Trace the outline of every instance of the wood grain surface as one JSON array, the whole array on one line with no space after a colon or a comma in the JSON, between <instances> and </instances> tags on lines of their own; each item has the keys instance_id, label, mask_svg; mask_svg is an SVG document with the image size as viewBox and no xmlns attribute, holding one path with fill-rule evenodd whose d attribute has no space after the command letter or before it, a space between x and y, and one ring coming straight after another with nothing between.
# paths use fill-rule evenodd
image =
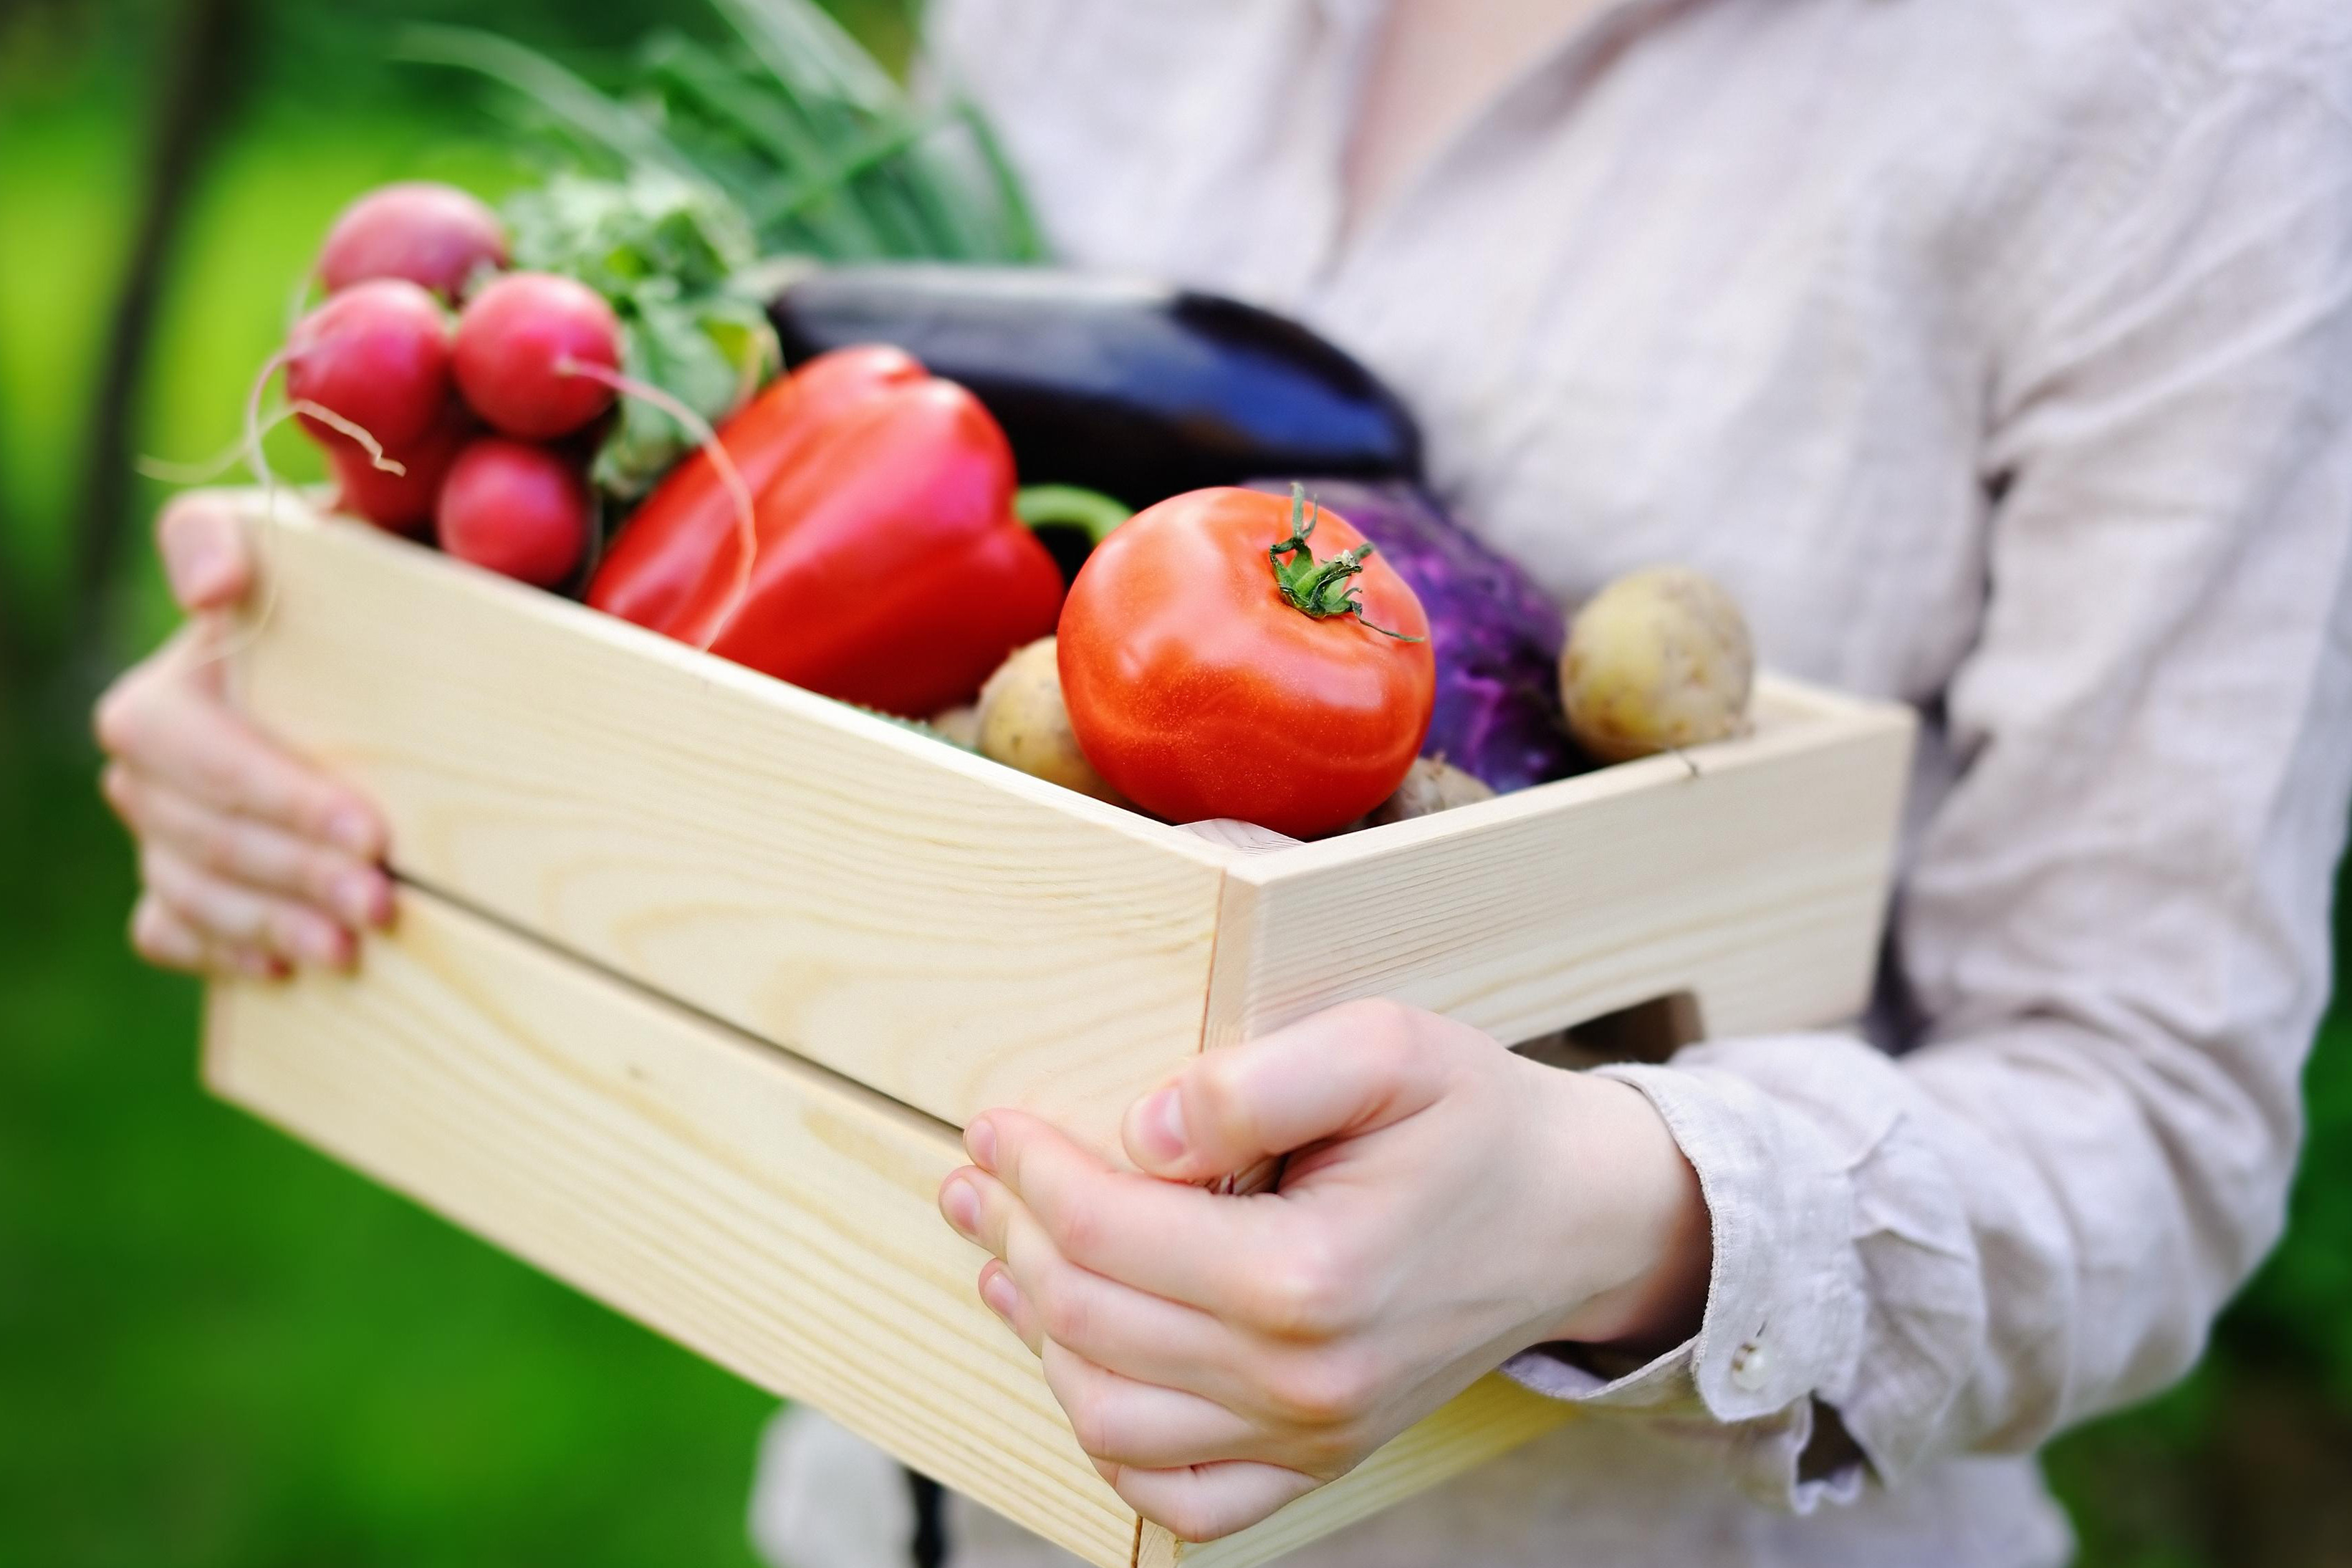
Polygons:
<instances>
[{"instance_id":1,"label":"wood grain surface","mask_svg":"<svg viewBox=\"0 0 2352 1568\"><path fill-rule=\"evenodd\" d=\"M1181 1542L1159 1526L1145 1522L1137 1548L1138 1565L1183 1564L1187 1568L1254 1568L1543 1435L1579 1415L1574 1406L1531 1393L1499 1374L1491 1374L1439 1411L1394 1439L1340 1480L1305 1496L1256 1525L1217 1542L1197 1544Z\"/></svg>"},{"instance_id":2,"label":"wood grain surface","mask_svg":"<svg viewBox=\"0 0 2352 1568\"><path fill-rule=\"evenodd\" d=\"M821 1069L698 1018L424 891L409 888L396 933L371 942L358 977L311 974L284 985L220 983L208 995L205 1080L213 1090L761 1387L813 1405L911 1465L1103 1568L1124 1568L1164 1532L1143 1523L1086 1461L1033 1356L976 1297L982 1252L952 1233L935 1209L939 1180L966 1160L954 1130ZM1186 1552L1185 1562L1247 1568L1537 1435L1570 1412L1491 1376L1335 1482L1245 1533Z\"/></svg>"},{"instance_id":3,"label":"wood grain surface","mask_svg":"<svg viewBox=\"0 0 2352 1568\"><path fill-rule=\"evenodd\" d=\"M977 1299L974 1279L985 1254L951 1232L935 1208L938 1182L966 1160L954 1131L832 1074L707 1023L414 888L404 889L397 934L370 942L359 977L310 975L287 985L217 984L209 996L205 1078L214 1090L765 1389L811 1403L907 1461L1106 1568L1122 1568L1131 1556L1136 1519L1084 1459L1031 1354Z\"/></svg>"},{"instance_id":4,"label":"wood grain surface","mask_svg":"<svg viewBox=\"0 0 2352 1568\"><path fill-rule=\"evenodd\" d=\"M1198 1048L1222 869L1230 852L1183 831L1092 800L562 600L492 576L357 523L318 517L282 494L270 524L254 517L267 584L235 664L240 698L260 721L366 789L389 812L398 870L700 1009L959 1125L988 1105L1019 1104L1108 1137L1127 1103Z\"/></svg>"},{"instance_id":5,"label":"wood grain surface","mask_svg":"<svg viewBox=\"0 0 2352 1568\"><path fill-rule=\"evenodd\" d=\"M275 520L257 525L269 584L237 664L241 697L262 721L353 779L388 809L400 870L644 985L959 1125L988 1105L1016 1104L1048 1116L1114 1156L1123 1108L1203 1045L1229 1044L1353 996L1395 995L1518 1040L1673 992L1692 994L1711 1033L1819 1025L1859 1012L1874 965L1912 734L1908 712L1766 678L1752 737L1592 773L1433 817L1296 845L1229 822L1178 830L1031 779L906 729L280 497Z\"/></svg>"},{"instance_id":6,"label":"wood grain surface","mask_svg":"<svg viewBox=\"0 0 2352 1568\"><path fill-rule=\"evenodd\" d=\"M1709 1035L1834 1024L1861 1012L1874 974L1914 732L1909 712L1771 680L1759 692L1752 737L1622 765L1444 813L1234 861L1227 869L1204 1042L1214 1047L1254 1037L1342 999L1382 995L1464 1019L1511 1044L1654 998L1690 992Z\"/></svg>"}]
</instances>

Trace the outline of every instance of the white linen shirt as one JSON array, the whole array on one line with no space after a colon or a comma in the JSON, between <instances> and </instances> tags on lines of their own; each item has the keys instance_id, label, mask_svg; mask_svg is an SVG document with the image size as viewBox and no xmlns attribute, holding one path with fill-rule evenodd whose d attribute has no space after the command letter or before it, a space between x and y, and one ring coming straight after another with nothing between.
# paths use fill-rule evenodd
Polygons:
<instances>
[{"instance_id":1,"label":"white linen shirt","mask_svg":"<svg viewBox=\"0 0 2352 1568\"><path fill-rule=\"evenodd\" d=\"M2352 782L2352 8L2339 0L1622 0L1523 72L1383 207L1341 234L1344 142L1381 12L1377 0L933 0L927 64L992 119L1062 259L1238 294L1312 322L1398 387L1423 423L1435 488L1566 604L1622 570L1673 559L1713 573L1746 605L1768 664L1918 707L1926 720L1877 1030L1710 1040L1661 1067L1611 1068L1654 1102L1702 1179L1715 1246L1705 1324L1687 1345L1613 1382L1538 1350L1507 1370L1591 1413L1532 1448L1306 1551L1301 1563L2017 1564L2062 1562L2070 1543L2028 1455L2058 1427L2160 1389L2195 1361L2214 1314L2275 1238L2300 1132L2297 1073L2326 993L2330 880ZM963 1508L963 1565L1059 1558Z\"/></svg>"}]
</instances>

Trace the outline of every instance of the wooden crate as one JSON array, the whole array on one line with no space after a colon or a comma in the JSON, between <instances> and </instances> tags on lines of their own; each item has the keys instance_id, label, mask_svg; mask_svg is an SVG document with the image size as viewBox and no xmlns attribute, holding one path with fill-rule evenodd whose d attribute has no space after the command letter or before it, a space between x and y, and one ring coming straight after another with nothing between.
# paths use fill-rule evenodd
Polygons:
<instances>
[{"instance_id":1,"label":"wooden crate","mask_svg":"<svg viewBox=\"0 0 2352 1568\"><path fill-rule=\"evenodd\" d=\"M813 1403L929 1473L1097 1563L1255 1563L1546 1429L1562 1410L1491 1377L1342 1479L1227 1542L1183 1548L1121 1504L1085 1462L1031 1360L972 1293L979 1255L936 1218L936 1182L961 1159L953 1127L996 1103L1039 1111L1113 1155L1120 1111L1188 1057L1355 996L1389 995L1434 1008L1516 1042L1659 998L1681 998L1713 1033L1831 1023L1860 1010L1873 970L1912 730L1906 711L1767 678L1748 738L1615 768L1431 818L1300 846L1174 828L1083 798L547 595L280 498L248 509L266 580L232 664L238 697L267 724L365 788L389 812L406 901L398 936L372 945L360 977L215 990L206 1068L213 1087L766 1387Z\"/></svg>"},{"instance_id":2,"label":"wooden crate","mask_svg":"<svg viewBox=\"0 0 2352 1568\"><path fill-rule=\"evenodd\" d=\"M1181 1561L1197 1568L1256 1563L1550 1428L1568 1408L1492 1376L1351 1473L1249 1531L1204 1547L1182 1547L1121 1502L1083 1457L1030 1352L978 1301L973 1283L984 1254L947 1228L935 1207L938 1183L965 1160L956 1131L878 1094L625 985L423 890L410 888L397 935L372 946L361 977L309 976L287 986L218 985L210 996L205 1075L214 1090L765 1388L816 1406L905 1460L1104 1568Z\"/></svg>"}]
</instances>

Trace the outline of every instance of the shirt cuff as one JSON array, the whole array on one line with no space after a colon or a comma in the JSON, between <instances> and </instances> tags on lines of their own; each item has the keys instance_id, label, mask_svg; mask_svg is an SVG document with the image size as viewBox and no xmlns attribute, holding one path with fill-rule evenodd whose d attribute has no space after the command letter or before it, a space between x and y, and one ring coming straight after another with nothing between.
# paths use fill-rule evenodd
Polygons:
<instances>
[{"instance_id":1,"label":"shirt cuff","mask_svg":"<svg viewBox=\"0 0 2352 1568\"><path fill-rule=\"evenodd\" d=\"M1619 1376L1593 1369L1591 1354L1576 1358L1538 1346L1507 1362L1503 1372L1534 1391L1601 1409L1641 1411L1680 1434L1719 1449L1742 1488L1763 1501L1802 1512L1825 1500L1848 1500L1863 1484L1862 1466L1850 1464L1825 1476L1801 1478L1801 1460L1814 1434L1816 1400L1836 1406L1852 1394L1864 1332L1868 1291L1856 1240L1855 1173L1900 1113L1892 1098L1827 1124L1737 1072L1706 1063L1702 1047L1669 1066L1622 1064L1595 1070L1645 1094L1696 1170L1709 1212L1713 1251L1706 1306L1697 1333L1675 1349ZM1833 1058L1869 1047L1834 1036L1789 1042Z\"/></svg>"}]
</instances>

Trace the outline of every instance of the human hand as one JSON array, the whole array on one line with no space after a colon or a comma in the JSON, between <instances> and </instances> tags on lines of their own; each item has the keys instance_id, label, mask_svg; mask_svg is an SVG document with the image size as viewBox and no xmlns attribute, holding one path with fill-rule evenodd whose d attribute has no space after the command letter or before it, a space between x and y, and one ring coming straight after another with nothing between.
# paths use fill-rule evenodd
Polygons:
<instances>
[{"instance_id":1,"label":"human hand","mask_svg":"<svg viewBox=\"0 0 2352 1568\"><path fill-rule=\"evenodd\" d=\"M392 883L378 863L386 847L383 821L364 799L285 751L228 705L219 649L231 632L226 614L253 585L253 563L236 514L219 497L193 494L175 498L158 518L158 545L174 596L193 619L162 648L119 677L97 706L93 727L109 759L100 782L106 798L139 841L142 891L131 921L131 946L147 960L172 968L271 977L296 965L346 966L355 958L359 931L389 924L393 910Z\"/></svg>"},{"instance_id":2,"label":"human hand","mask_svg":"<svg viewBox=\"0 0 2352 1568\"><path fill-rule=\"evenodd\" d=\"M1032 1115L992 1110L969 1124L965 1145L975 1162L942 1183L942 1214L996 1257L980 1270L981 1296L1042 1357L1046 1378L1096 1467L1129 1504L1189 1541L1231 1534L1342 1472L1519 1350L1550 1341L1669 1345L1696 1328L1712 1254L1707 1215L1693 1171L1647 1099L1631 1086L1535 1064L1468 1027L1391 1002L1340 1006L1250 1044L1206 1052L1128 1113L1122 1139L1140 1175L1113 1168ZM1279 1191L1233 1198L1193 1186L1289 1153Z\"/></svg>"}]
</instances>

